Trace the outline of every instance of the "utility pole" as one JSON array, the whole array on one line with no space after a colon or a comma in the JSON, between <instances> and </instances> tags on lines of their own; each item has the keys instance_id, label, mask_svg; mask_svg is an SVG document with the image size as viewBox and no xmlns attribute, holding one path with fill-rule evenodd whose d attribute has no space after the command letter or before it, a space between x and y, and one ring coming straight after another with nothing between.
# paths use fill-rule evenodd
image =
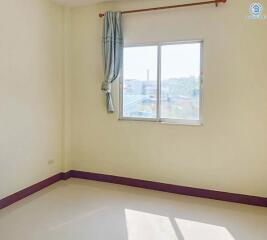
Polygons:
<instances>
[{"instance_id":1,"label":"utility pole","mask_svg":"<svg viewBox=\"0 0 267 240\"><path fill-rule=\"evenodd\" d=\"M151 80L150 79L150 71L151 70L147 69L147 81Z\"/></svg>"}]
</instances>

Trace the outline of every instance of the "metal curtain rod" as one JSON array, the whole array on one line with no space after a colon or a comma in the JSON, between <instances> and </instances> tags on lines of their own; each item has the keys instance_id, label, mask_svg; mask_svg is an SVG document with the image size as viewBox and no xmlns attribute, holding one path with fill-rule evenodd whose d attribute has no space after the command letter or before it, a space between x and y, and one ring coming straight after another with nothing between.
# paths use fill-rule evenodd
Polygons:
<instances>
[{"instance_id":1,"label":"metal curtain rod","mask_svg":"<svg viewBox=\"0 0 267 240\"><path fill-rule=\"evenodd\" d=\"M161 10L168 9L184 7L195 6L200 5L215 4L217 8L219 2L220 3L225 3L228 1L226 0L211 0L213 1L208 1L192 3L176 5L167 6L159 7L150 8L144 9L140 9L124 11L120 12L123 14L136 13L141 12L145 12ZM99 17L103 17L106 15L100 12Z\"/></svg>"}]
</instances>

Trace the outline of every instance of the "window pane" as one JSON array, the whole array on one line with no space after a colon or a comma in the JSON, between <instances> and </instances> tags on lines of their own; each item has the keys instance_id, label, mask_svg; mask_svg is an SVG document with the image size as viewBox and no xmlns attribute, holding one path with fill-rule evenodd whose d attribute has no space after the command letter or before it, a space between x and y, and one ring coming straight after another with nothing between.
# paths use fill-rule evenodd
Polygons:
<instances>
[{"instance_id":1,"label":"window pane","mask_svg":"<svg viewBox=\"0 0 267 240\"><path fill-rule=\"evenodd\" d=\"M124 49L123 89L123 117L146 118L156 118L157 112L157 64L158 46L146 46L144 47L130 47Z\"/></svg>"},{"instance_id":2,"label":"window pane","mask_svg":"<svg viewBox=\"0 0 267 240\"><path fill-rule=\"evenodd\" d=\"M162 46L161 71L161 118L181 120L200 120L200 82L201 68L200 64L201 58L201 43L184 43L186 44L168 45Z\"/></svg>"}]
</instances>

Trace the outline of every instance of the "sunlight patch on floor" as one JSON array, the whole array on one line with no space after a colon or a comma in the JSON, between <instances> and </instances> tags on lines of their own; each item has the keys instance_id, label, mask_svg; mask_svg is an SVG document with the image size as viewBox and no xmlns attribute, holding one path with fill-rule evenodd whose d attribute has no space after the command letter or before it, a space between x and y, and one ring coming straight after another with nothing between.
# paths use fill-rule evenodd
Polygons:
<instances>
[{"instance_id":1,"label":"sunlight patch on floor","mask_svg":"<svg viewBox=\"0 0 267 240\"><path fill-rule=\"evenodd\" d=\"M126 218L126 222L128 234L128 240L145 240L149 239L158 240L181 240L178 239L170 221L168 217L164 216L157 215L149 213L138 211L126 209L125 212Z\"/></svg>"},{"instance_id":2,"label":"sunlight patch on floor","mask_svg":"<svg viewBox=\"0 0 267 240\"><path fill-rule=\"evenodd\" d=\"M128 240L145 240L149 239L158 240L221 240L235 240L231 234L225 227L189 220L159 215L135 210L125 209L125 213L128 236Z\"/></svg>"},{"instance_id":3,"label":"sunlight patch on floor","mask_svg":"<svg viewBox=\"0 0 267 240\"><path fill-rule=\"evenodd\" d=\"M184 238L184 240L229 240L235 240L228 230L222 226L218 226L204 223L176 218L175 220Z\"/></svg>"}]
</instances>

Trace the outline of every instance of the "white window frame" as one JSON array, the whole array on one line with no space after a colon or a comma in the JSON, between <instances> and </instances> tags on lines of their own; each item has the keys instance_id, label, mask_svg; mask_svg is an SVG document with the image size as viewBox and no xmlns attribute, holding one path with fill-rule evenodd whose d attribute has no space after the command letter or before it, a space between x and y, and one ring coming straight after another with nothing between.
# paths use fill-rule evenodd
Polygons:
<instances>
[{"instance_id":1,"label":"white window frame","mask_svg":"<svg viewBox=\"0 0 267 240\"><path fill-rule=\"evenodd\" d=\"M203 124L203 119L202 115L203 107L203 81L204 77L203 70L203 52L204 40L182 40L184 41L167 42L149 43L129 45L125 45L124 48L139 47L145 47L154 46L158 48L157 69L158 73L157 74L157 109L156 118L152 118L130 117L123 117L123 84L124 76L123 70L120 77L119 90L119 120L136 121L155 122L172 124L187 125L192 125L199 126ZM166 118L161 118L161 64L161 60L162 46L170 45L187 44L191 44L194 43L200 43L200 89L199 116L199 120L172 119Z\"/></svg>"}]
</instances>

